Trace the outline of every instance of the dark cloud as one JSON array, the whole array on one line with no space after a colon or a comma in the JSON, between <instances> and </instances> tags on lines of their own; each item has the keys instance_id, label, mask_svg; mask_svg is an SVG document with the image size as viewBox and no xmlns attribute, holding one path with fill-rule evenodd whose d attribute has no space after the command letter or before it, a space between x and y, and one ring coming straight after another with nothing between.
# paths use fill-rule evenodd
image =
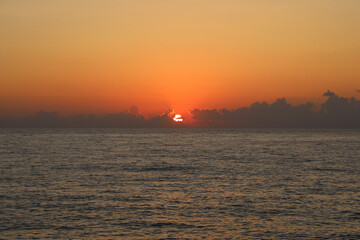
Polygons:
<instances>
[{"instance_id":1,"label":"dark cloud","mask_svg":"<svg viewBox=\"0 0 360 240\"><path fill-rule=\"evenodd\" d=\"M331 97L337 95L335 93L330 91L329 89L328 91L323 94L323 96Z\"/></svg>"},{"instance_id":2,"label":"dark cloud","mask_svg":"<svg viewBox=\"0 0 360 240\"><path fill-rule=\"evenodd\" d=\"M12 119L0 118L0 127L5 127L64 128L156 128L185 127L213 127L236 128L360 128L360 101L354 98L347 98L339 96L329 90L322 95L328 99L321 105L319 111L314 111L314 105L310 102L296 106L289 104L285 98L279 98L275 102L270 104L266 102L255 102L249 107L238 108L234 110L222 109L193 109L191 112L194 120L190 126L183 123L175 123L172 118L174 114L173 110L169 110L163 114L148 119L141 115L137 107L133 106L127 111L122 112L115 114L108 114L103 116L87 115L78 115L67 117L59 117L57 112L48 112L40 111L34 116Z\"/></svg>"},{"instance_id":3,"label":"dark cloud","mask_svg":"<svg viewBox=\"0 0 360 240\"><path fill-rule=\"evenodd\" d=\"M213 109L209 110L207 109L203 110L195 109L191 111L196 126L201 127L235 127L272 128L360 128L360 101L353 98L342 98L329 90L323 94L327 98L326 102L321 105L321 109L316 113L313 108L315 105L310 102L296 106L287 103L285 98L277 99L274 103L270 104L263 102L261 103L257 102L248 107L240 108L233 110L222 109L220 110Z\"/></svg>"},{"instance_id":4,"label":"dark cloud","mask_svg":"<svg viewBox=\"0 0 360 240\"><path fill-rule=\"evenodd\" d=\"M358 89L354 91L356 91L356 92L360 93L360 89Z\"/></svg>"},{"instance_id":5,"label":"dark cloud","mask_svg":"<svg viewBox=\"0 0 360 240\"><path fill-rule=\"evenodd\" d=\"M131 114L136 115L136 116L139 115L139 111L138 107L133 105L133 107L132 105L128 112Z\"/></svg>"},{"instance_id":6,"label":"dark cloud","mask_svg":"<svg viewBox=\"0 0 360 240\"><path fill-rule=\"evenodd\" d=\"M335 94L331 94L328 98L326 102L321 105L321 109L318 115L321 120L321 122L325 127L340 128L360 128L360 101L354 98L347 98L341 97Z\"/></svg>"},{"instance_id":7,"label":"dark cloud","mask_svg":"<svg viewBox=\"0 0 360 240\"><path fill-rule=\"evenodd\" d=\"M313 104L309 103L300 105L295 107L287 103L285 97L277 100L271 104L264 102L261 103L257 102L253 104L248 108L246 107L233 110L221 109L223 110L203 110L195 109L191 111L198 126L217 127L259 127L263 128L270 127L268 128L277 127L287 128L298 127L310 127L310 123L315 117L313 111L312 113Z\"/></svg>"},{"instance_id":8,"label":"dark cloud","mask_svg":"<svg viewBox=\"0 0 360 240\"><path fill-rule=\"evenodd\" d=\"M139 110L136 106L132 106L129 111L126 111L115 114L109 114L102 116L96 116L92 114L87 116L83 115L78 115L60 118L56 112L48 112L40 111L34 116L12 119L0 119L0 127L11 127L16 128L20 127L37 128L148 128L171 127L183 126L181 123L174 123L171 114L171 110L163 114L147 119L143 116L139 114Z\"/></svg>"}]
</instances>

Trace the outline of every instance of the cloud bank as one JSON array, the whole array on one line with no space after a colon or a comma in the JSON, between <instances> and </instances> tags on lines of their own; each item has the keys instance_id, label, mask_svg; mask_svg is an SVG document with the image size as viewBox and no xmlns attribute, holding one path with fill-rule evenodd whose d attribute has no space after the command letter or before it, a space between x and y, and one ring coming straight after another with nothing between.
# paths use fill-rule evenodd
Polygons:
<instances>
[{"instance_id":1,"label":"cloud bank","mask_svg":"<svg viewBox=\"0 0 360 240\"><path fill-rule=\"evenodd\" d=\"M327 98L318 111L314 111L314 104L309 102L301 105L294 106L288 103L285 98L279 98L275 102L270 104L266 102L255 102L249 107L238 108L234 110L222 109L191 109L192 119L191 123L180 123L174 122L172 118L174 113L170 110L160 115L150 118L146 118L139 114L138 108L133 106L129 111L122 112L115 114L109 114L102 116L96 116L92 114L86 116L82 115L78 115L62 118L58 116L57 112L48 112L40 111L34 116L12 119L0 118L0 127L5 128L21 128L25 127L32 128L161 128L184 127L219 128L360 128L360 101L354 98L347 98L339 96L329 90L322 95Z\"/></svg>"},{"instance_id":2,"label":"cloud bank","mask_svg":"<svg viewBox=\"0 0 360 240\"><path fill-rule=\"evenodd\" d=\"M0 119L0 127L5 128L145 128L176 127L176 125L172 119L172 114L171 110L152 118L148 119L139 114L138 107L132 106L129 111L126 111L114 114L109 114L102 116L95 116L94 114L84 115L78 115L60 118L57 112L51 112L39 111L35 116L31 116L20 118L6 118Z\"/></svg>"},{"instance_id":3,"label":"cloud bank","mask_svg":"<svg viewBox=\"0 0 360 240\"><path fill-rule=\"evenodd\" d=\"M231 127L276 128L360 128L360 101L354 98L347 98L341 97L328 90L323 96L327 97L326 102L322 104L320 110L316 112L313 110L314 104L310 102L296 106L293 106L287 102L285 98L277 99L274 103L270 104L266 102L261 103L257 102L248 107L240 108L233 110L222 109L218 110L214 109L210 110L207 109L203 110L196 109L192 110L193 119L196 120L196 124L200 126L213 127Z\"/></svg>"}]
</instances>

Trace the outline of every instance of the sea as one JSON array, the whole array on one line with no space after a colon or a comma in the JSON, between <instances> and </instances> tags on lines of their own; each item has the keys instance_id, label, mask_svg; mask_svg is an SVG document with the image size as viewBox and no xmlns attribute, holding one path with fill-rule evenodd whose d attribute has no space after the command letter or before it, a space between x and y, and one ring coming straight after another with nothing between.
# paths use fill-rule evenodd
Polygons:
<instances>
[{"instance_id":1,"label":"sea","mask_svg":"<svg viewBox=\"0 0 360 240\"><path fill-rule=\"evenodd\" d=\"M360 130L240 129L0 129L0 239L360 239Z\"/></svg>"}]
</instances>

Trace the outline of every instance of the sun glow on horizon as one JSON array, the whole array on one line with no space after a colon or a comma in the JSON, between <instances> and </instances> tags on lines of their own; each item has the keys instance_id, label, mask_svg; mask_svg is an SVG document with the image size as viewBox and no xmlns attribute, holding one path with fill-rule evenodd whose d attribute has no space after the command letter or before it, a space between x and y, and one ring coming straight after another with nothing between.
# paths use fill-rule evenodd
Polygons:
<instances>
[{"instance_id":1,"label":"sun glow on horizon","mask_svg":"<svg viewBox=\"0 0 360 240\"><path fill-rule=\"evenodd\" d=\"M173 119L175 122L183 122L182 116L180 114L176 114Z\"/></svg>"}]
</instances>

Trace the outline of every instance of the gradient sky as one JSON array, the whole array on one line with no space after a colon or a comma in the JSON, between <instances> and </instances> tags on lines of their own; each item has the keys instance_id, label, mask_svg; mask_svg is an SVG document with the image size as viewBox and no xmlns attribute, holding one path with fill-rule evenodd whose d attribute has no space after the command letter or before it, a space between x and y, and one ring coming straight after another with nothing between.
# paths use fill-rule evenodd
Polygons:
<instances>
[{"instance_id":1,"label":"gradient sky","mask_svg":"<svg viewBox=\"0 0 360 240\"><path fill-rule=\"evenodd\" d=\"M290 102L319 101L323 92L329 89L343 96L360 96L355 90L360 88L360 0L354 0L271 0L96 0L71 1L25 0L1 0L0 5L0 115L7 116L32 114L39 110L52 111L57 110L60 114L91 113L98 114L121 111L135 104L146 114L153 114L172 108L183 115L191 108L232 108L248 105L255 101L272 101L279 97L287 97Z\"/></svg>"}]
</instances>

